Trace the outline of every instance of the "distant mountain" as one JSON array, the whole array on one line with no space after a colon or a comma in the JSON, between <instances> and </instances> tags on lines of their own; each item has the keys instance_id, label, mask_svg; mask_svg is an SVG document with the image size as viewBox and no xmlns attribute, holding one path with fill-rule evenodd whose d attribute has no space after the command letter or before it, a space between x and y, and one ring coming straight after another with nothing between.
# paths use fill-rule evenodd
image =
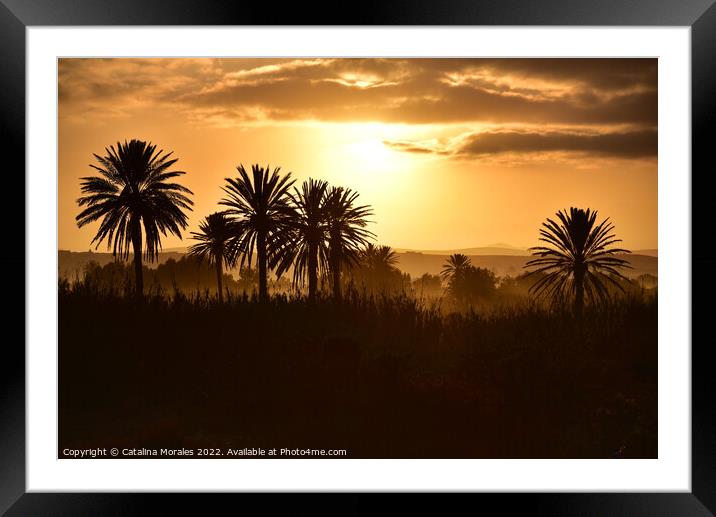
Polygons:
<instances>
[{"instance_id":1,"label":"distant mountain","mask_svg":"<svg viewBox=\"0 0 716 517\"><path fill-rule=\"evenodd\" d=\"M474 255L497 255L518 256L530 255L526 248L519 248L500 243L498 244L482 247L465 248L442 250L420 250L396 248L396 252L419 253L430 255L436 255L447 256L459 253L471 256Z\"/></svg>"},{"instance_id":2,"label":"distant mountain","mask_svg":"<svg viewBox=\"0 0 716 517\"><path fill-rule=\"evenodd\" d=\"M525 272L524 266L531 256L525 252L520 254L478 255L466 253L474 266L490 269L498 276L510 275L515 276ZM439 274L450 253L446 252L442 255L424 252L398 252L398 266L402 271L410 274L412 278L417 278L425 273L434 274ZM624 271L627 277L635 277L647 273L658 277L658 259L653 256L635 254L619 255L631 263L633 269Z\"/></svg>"},{"instance_id":3,"label":"distant mountain","mask_svg":"<svg viewBox=\"0 0 716 517\"><path fill-rule=\"evenodd\" d=\"M409 252L420 253L428 255L448 255L460 253L470 256L495 255L520 256L526 256L531 255L527 247L519 247L504 243L495 243L487 246L455 249L435 250L410 249L406 248L394 248L396 252ZM632 255L643 255L653 257L658 257L658 249L643 249L641 250L632 250Z\"/></svg>"}]
</instances>

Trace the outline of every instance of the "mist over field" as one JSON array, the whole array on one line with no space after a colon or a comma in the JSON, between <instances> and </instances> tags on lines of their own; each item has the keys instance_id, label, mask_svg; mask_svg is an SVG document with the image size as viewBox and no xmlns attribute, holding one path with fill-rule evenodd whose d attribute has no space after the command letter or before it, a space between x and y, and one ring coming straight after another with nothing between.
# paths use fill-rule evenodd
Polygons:
<instances>
[{"instance_id":1,"label":"mist over field","mask_svg":"<svg viewBox=\"0 0 716 517\"><path fill-rule=\"evenodd\" d=\"M411 279L416 279L425 274L438 275L449 255L453 253L464 253L469 257L473 265L491 270L498 276L516 276L524 273L524 266L530 258L526 250L491 247L487 248L469 248L464 250L428 251L396 251L397 265L401 271L410 275ZM58 273L60 277L71 280L82 277L85 267L93 261L102 266L115 261L111 253L90 251L82 252L58 250ZM625 257L634 268L624 273L632 279L646 274L658 277L658 261L655 250L645 250L649 255L636 252ZM171 259L177 261L186 255L185 251L167 251L159 253L157 261L145 264L153 269ZM238 268L230 268L226 272L238 277L239 272ZM503 253L493 255L492 251L499 251ZM503 252L513 252L509 254Z\"/></svg>"}]
</instances>

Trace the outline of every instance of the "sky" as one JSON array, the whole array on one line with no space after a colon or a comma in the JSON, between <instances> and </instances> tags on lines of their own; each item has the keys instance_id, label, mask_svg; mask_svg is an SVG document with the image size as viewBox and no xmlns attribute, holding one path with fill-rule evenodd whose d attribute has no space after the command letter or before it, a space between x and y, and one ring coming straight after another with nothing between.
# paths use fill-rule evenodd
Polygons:
<instances>
[{"instance_id":1,"label":"sky","mask_svg":"<svg viewBox=\"0 0 716 517\"><path fill-rule=\"evenodd\" d=\"M171 235L162 239L163 249L191 245L190 234L205 216L219 209L226 177L237 177L236 166L257 163L291 173L297 185L311 177L360 192L359 202L373 206L372 229L378 242L398 248L435 250L506 244L519 247L537 246L540 224L558 210L573 206L598 210L600 220L609 216L624 247L634 250L657 248L657 59L229 59L225 58L73 59L58 60L58 248L87 252L99 222L78 229L75 220L81 178L93 174L94 153L104 156L106 147L135 138L148 141L179 159L174 168L186 172L180 182L193 191L194 206L183 241ZM104 243L96 251L107 251Z\"/></svg>"}]
</instances>

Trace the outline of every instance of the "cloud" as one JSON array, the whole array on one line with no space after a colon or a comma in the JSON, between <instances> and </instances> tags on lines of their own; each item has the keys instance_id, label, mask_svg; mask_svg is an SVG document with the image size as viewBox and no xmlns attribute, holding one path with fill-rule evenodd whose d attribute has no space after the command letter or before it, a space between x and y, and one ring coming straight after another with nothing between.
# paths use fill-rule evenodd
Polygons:
<instances>
[{"instance_id":1,"label":"cloud","mask_svg":"<svg viewBox=\"0 0 716 517\"><path fill-rule=\"evenodd\" d=\"M658 149L657 131L653 130L644 130L616 133L600 133L590 134L552 131L542 132L498 131L488 131L464 135L455 141L439 146L429 146L419 142L387 141L383 143L396 151L443 154L466 158L476 158L513 153L521 154L546 153L577 153L605 157L634 159L647 158L656 158Z\"/></svg>"},{"instance_id":2,"label":"cloud","mask_svg":"<svg viewBox=\"0 0 716 517\"><path fill-rule=\"evenodd\" d=\"M421 154L434 154L447 155L452 154L451 151L444 147L417 142L399 141L391 141L387 140L382 143L392 149L397 151Z\"/></svg>"},{"instance_id":3,"label":"cloud","mask_svg":"<svg viewBox=\"0 0 716 517\"><path fill-rule=\"evenodd\" d=\"M375 122L417 124L442 124L489 123L596 125L622 124L653 128L657 122L657 60L648 59L350 59L61 59L59 69L59 94L62 115L116 114L144 108L165 109L184 114L191 120L213 123L220 112L222 124L272 120L277 121L316 120L330 122Z\"/></svg>"}]
</instances>

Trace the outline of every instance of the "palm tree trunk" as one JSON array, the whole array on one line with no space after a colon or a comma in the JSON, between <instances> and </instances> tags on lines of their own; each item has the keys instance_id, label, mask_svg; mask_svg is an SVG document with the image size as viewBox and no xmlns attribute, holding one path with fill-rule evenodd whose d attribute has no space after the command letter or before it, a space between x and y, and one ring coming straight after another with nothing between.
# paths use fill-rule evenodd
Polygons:
<instances>
[{"instance_id":1,"label":"palm tree trunk","mask_svg":"<svg viewBox=\"0 0 716 517\"><path fill-rule=\"evenodd\" d=\"M259 301L263 302L268 299L267 281L267 259L266 238L266 234L263 232L259 232L257 236L257 253L259 281Z\"/></svg>"},{"instance_id":2,"label":"palm tree trunk","mask_svg":"<svg viewBox=\"0 0 716 517\"><path fill-rule=\"evenodd\" d=\"M216 262L217 284L218 301L221 303L223 302L223 286L222 288L223 275L222 260L220 257Z\"/></svg>"},{"instance_id":3,"label":"palm tree trunk","mask_svg":"<svg viewBox=\"0 0 716 517\"><path fill-rule=\"evenodd\" d=\"M134 257L135 279L135 296L140 299L143 297L143 282L142 259L142 239L141 228L138 217L132 224L132 240Z\"/></svg>"},{"instance_id":4,"label":"palm tree trunk","mask_svg":"<svg viewBox=\"0 0 716 517\"><path fill-rule=\"evenodd\" d=\"M333 287L334 301L337 303L341 303L342 299L341 285L340 266L340 260L333 260Z\"/></svg>"},{"instance_id":5,"label":"palm tree trunk","mask_svg":"<svg viewBox=\"0 0 716 517\"><path fill-rule=\"evenodd\" d=\"M311 243L309 246L308 269L308 283L309 287L308 300L312 303L316 301L317 287L317 271L318 267L317 254L318 251L316 243Z\"/></svg>"},{"instance_id":6,"label":"palm tree trunk","mask_svg":"<svg viewBox=\"0 0 716 517\"><path fill-rule=\"evenodd\" d=\"M335 303L340 303L342 298L341 288L340 267L341 262L340 257L340 251L337 246L331 245L331 267L333 279L333 295Z\"/></svg>"},{"instance_id":7,"label":"palm tree trunk","mask_svg":"<svg viewBox=\"0 0 716 517\"><path fill-rule=\"evenodd\" d=\"M576 267L574 272L575 292L574 313L577 318L581 318L583 312L584 300L584 278L585 272L583 267Z\"/></svg>"}]
</instances>

